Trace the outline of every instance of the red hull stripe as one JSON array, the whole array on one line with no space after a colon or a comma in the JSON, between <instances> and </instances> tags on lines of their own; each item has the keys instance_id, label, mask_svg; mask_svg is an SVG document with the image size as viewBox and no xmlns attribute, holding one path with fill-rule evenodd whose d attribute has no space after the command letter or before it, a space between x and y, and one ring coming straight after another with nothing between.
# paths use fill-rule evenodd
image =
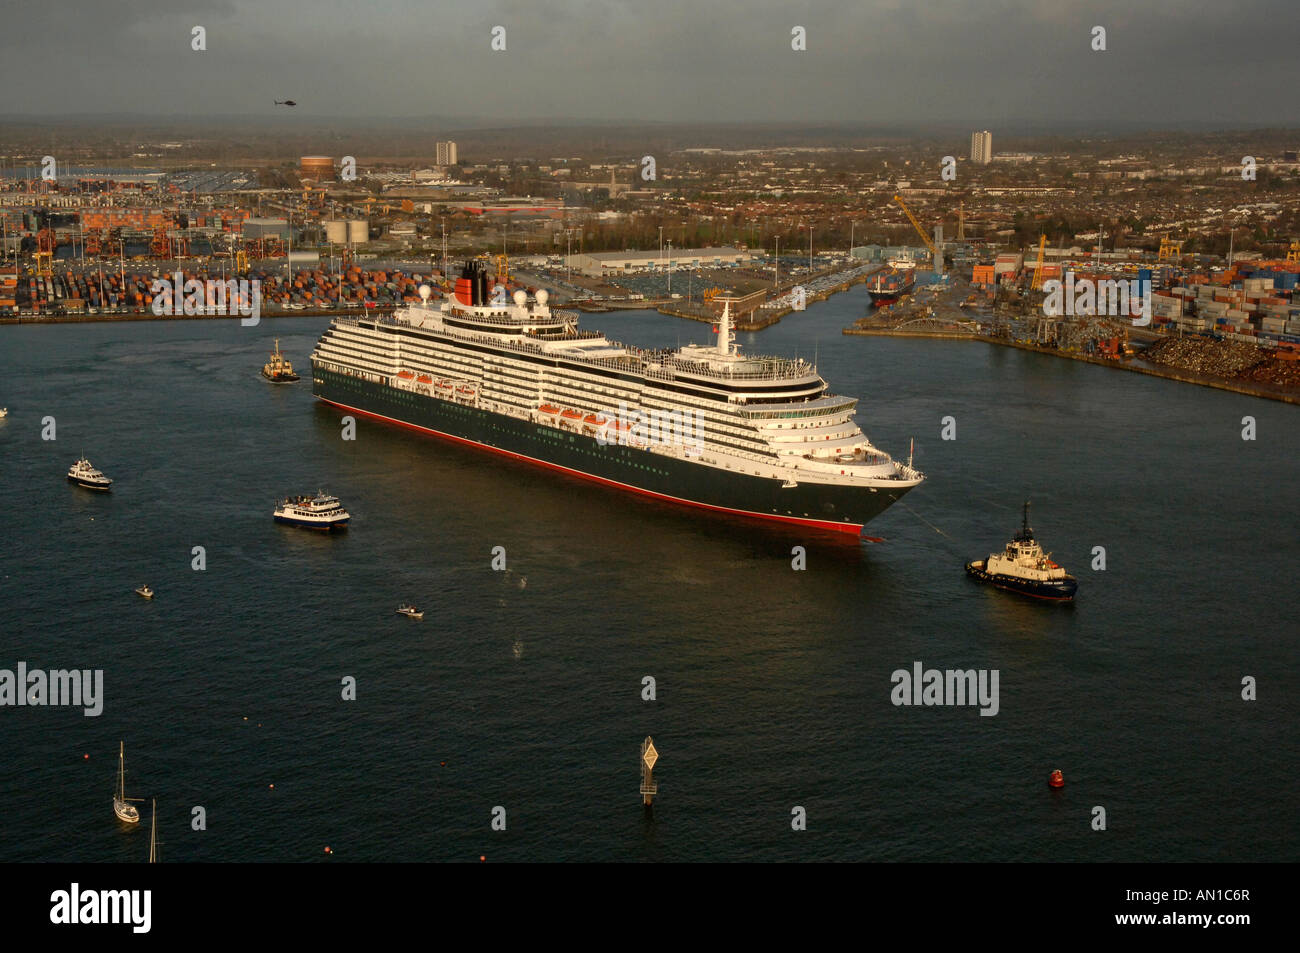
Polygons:
<instances>
[{"instance_id":1,"label":"red hull stripe","mask_svg":"<svg viewBox=\"0 0 1300 953\"><path fill-rule=\"evenodd\" d=\"M740 516L845 533L860 534L863 524L840 523L762 513L716 506L658 493L618 482L531 457L385 416L324 398L317 395L317 399L337 407L424 433L440 437L461 444L486 450L636 494L684 505ZM874 542L882 542L878 537L865 537Z\"/></svg>"}]
</instances>

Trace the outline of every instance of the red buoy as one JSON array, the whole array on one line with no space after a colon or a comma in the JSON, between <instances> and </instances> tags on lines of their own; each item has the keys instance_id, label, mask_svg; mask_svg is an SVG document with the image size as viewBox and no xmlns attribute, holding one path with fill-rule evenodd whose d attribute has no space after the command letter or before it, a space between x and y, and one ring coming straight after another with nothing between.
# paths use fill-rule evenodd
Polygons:
<instances>
[{"instance_id":1,"label":"red buoy","mask_svg":"<svg viewBox=\"0 0 1300 953\"><path fill-rule=\"evenodd\" d=\"M480 862L485 862L485 855L480 855Z\"/></svg>"},{"instance_id":2,"label":"red buoy","mask_svg":"<svg viewBox=\"0 0 1300 953\"><path fill-rule=\"evenodd\" d=\"M83 760L87 760L90 758L89 757L88 753L84 753L86 754L83 754Z\"/></svg>"},{"instance_id":3,"label":"red buoy","mask_svg":"<svg viewBox=\"0 0 1300 953\"><path fill-rule=\"evenodd\" d=\"M1064 786L1064 778L1061 770L1057 769L1052 771L1049 777L1049 785L1054 788L1060 788Z\"/></svg>"}]
</instances>

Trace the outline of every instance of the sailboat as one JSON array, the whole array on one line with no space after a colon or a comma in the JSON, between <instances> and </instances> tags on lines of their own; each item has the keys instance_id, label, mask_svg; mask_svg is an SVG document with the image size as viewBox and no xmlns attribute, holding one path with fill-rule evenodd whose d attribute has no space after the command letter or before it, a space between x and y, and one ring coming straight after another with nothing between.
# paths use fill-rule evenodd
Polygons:
<instances>
[{"instance_id":1,"label":"sailboat","mask_svg":"<svg viewBox=\"0 0 1300 953\"><path fill-rule=\"evenodd\" d=\"M141 799L126 799L124 792L124 743L120 742L119 757L119 767L118 782L113 801L114 812L119 819L127 823L138 823L139 819L138 809L128 802Z\"/></svg>"},{"instance_id":2,"label":"sailboat","mask_svg":"<svg viewBox=\"0 0 1300 953\"><path fill-rule=\"evenodd\" d=\"M152 800L151 823L150 846L149 863L158 863L158 843L156 839L156 798Z\"/></svg>"}]
</instances>

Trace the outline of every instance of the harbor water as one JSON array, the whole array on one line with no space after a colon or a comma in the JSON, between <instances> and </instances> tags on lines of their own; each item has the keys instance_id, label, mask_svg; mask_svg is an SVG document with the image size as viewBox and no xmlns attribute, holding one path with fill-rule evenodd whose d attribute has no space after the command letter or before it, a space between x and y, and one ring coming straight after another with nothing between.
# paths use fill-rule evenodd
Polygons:
<instances>
[{"instance_id":1,"label":"harbor water","mask_svg":"<svg viewBox=\"0 0 1300 953\"><path fill-rule=\"evenodd\" d=\"M0 840L0 861L142 862L148 855L148 805L134 830L112 817L118 741L125 741L128 796L157 799L166 861L514 861L973 860L1172 861L1295 860L1299 838L1288 783L1300 716L1296 506L1300 429L1296 407L981 343L841 336L868 303L861 285L737 341L744 348L815 359L834 392L860 397L858 421L879 448L914 461L929 479L866 529L883 543L829 537L667 506L363 418L345 441L338 411L312 400L308 356L328 318L0 327L0 508L0 669L103 669L104 708L0 707L0 801L21 809ZM1075 605L1040 604L969 581L962 565L1000 549L1018 527L1024 499L1040 543L1080 580ZM893 705L893 672L923 668L998 671L999 707ZM583 316L583 324L643 348L706 341L710 327L645 311ZM326 536L273 523L276 499L324 489L353 513L348 532ZM637 755L647 734L660 752L653 816L640 807ZM82 453L115 481L111 495L74 488L63 477ZM304 381L275 387L258 376L276 337ZM425 610L421 622L394 613L406 601ZM1243 679L1254 679L1258 700L1243 700ZM792 829L795 808L805 809L807 830Z\"/></svg>"}]
</instances>

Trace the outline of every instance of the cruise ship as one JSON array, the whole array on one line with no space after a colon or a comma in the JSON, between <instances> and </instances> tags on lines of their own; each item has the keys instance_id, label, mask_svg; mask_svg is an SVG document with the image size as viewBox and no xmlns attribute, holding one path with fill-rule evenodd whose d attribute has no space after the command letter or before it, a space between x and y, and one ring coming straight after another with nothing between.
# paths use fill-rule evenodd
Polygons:
<instances>
[{"instance_id":1,"label":"cruise ship","mask_svg":"<svg viewBox=\"0 0 1300 953\"><path fill-rule=\"evenodd\" d=\"M923 481L923 474L872 445L854 421L857 399L833 394L814 366L803 360L741 354L732 334L729 302L718 321L716 344L657 351L624 346L593 330L579 330L577 313L549 307L547 291L506 293L501 284L490 290L484 263L467 262L447 300L432 305L428 287L420 288L421 300L389 316L335 318L311 353L313 395L347 413L358 413L653 498L740 516L858 534L866 523Z\"/></svg>"}]
</instances>

